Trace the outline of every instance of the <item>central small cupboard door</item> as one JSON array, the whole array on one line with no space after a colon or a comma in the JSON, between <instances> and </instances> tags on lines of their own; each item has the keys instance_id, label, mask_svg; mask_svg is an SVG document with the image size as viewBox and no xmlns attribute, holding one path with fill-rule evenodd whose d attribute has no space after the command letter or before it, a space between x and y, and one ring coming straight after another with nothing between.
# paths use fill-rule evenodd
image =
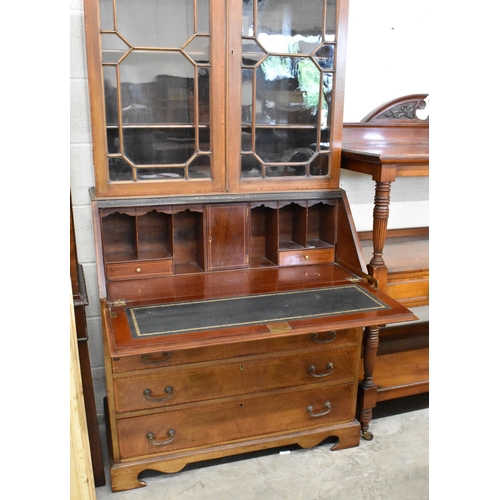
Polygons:
<instances>
[{"instance_id":1,"label":"central small cupboard door","mask_svg":"<svg viewBox=\"0 0 500 500\"><path fill-rule=\"evenodd\" d=\"M208 270L240 268L248 266L248 208L246 204L228 204L226 205L206 205L206 211L208 246Z\"/></svg>"}]
</instances>

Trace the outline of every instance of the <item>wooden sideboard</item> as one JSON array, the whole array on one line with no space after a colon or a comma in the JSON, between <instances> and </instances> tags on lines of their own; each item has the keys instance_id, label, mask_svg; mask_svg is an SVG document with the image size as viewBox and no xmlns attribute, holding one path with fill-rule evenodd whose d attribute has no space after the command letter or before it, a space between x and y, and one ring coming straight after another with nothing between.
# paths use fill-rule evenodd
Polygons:
<instances>
[{"instance_id":1,"label":"wooden sideboard","mask_svg":"<svg viewBox=\"0 0 500 500\"><path fill-rule=\"evenodd\" d=\"M348 123L344 124L341 168L370 175L375 183L373 219L373 230L359 233L368 272L377 279L381 287L389 295L408 307L429 306L429 227L407 228L388 230L391 186L400 177L427 177L429 173L429 118L422 120L417 116L418 110L424 109L426 94L417 94L402 97L383 104L368 115L359 123ZM421 321L381 329L374 379L378 392L376 400L380 401L427 392L429 388L429 321Z\"/></svg>"}]
</instances>

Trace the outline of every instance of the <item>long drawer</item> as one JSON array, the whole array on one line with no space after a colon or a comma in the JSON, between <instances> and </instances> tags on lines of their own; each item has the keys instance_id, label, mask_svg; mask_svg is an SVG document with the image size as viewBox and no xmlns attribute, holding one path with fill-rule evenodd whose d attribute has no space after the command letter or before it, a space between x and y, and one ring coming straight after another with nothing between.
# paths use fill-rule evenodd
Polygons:
<instances>
[{"instance_id":1,"label":"long drawer","mask_svg":"<svg viewBox=\"0 0 500 500\"><path fill-rule=\"evenodd\" d=\"M177 451L222 444L240 440L278 433L289 433L295 430L318 427L333 423L352 421L354 417L356 386L352 384L346 384L274 391L261 395L238 397L204 403L195 403L167 408L163 412L143 416L119 419L117 421L120 454L122 459L168 454Z\"/></svg>"},{"instance_id":2,"label":"long drawer","mask_svg":"<svg viewBox=\"0 0 500 500\"><path fill-rule=\"evenodd\" d=\"M353 381L356 372L357 360L357 347L322 350L318 349L314 352L292 352L287 355L265 356L252 356L240 357L225 363L216 361L189 365L185 367L175 367L129 376L116 377L114 381L115 405L117 413L154 408L165 406L259 392L275 389L316 383L320 381L327 383Z\"/></svg>"},{"instance_id":3,"label":"long drawer","mask_svg":"<svg viewBox=\"0 0 500 500\"><path fill-rule=\"evenodd\" d=\"M163 350L141 355L132 355L112 358L112 371L118 373L139 370L153 369L165 366L173 366L212 360L232 358L236 356L242 356L290 350L314 348L322 345L328 348L354 345L359 341L362 330L353 328L340 330L319 332L302 335L222 345L173 351Z\"/></svg>"}]
</instances>

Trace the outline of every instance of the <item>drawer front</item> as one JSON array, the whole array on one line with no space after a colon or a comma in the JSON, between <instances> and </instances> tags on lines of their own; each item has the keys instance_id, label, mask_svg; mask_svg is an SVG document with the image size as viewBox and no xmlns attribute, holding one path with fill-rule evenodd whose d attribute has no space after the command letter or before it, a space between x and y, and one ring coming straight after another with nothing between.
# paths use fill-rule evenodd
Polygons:
<instances>
[{"instance_id":1,"label":"drawer front","mask_svg":"<svg viewBox=\"0 0 500 500\"><path fill-rule=\"evenodd\" d=\"M254 438L275 433L289 433L299 429L319 427L353 420L355 411L356 384L341 385L301 390L287 390L271 393L264 396L252 396L235 398L214 404L209 403L187 405L180 409L173 407L165 412L144 416L120 419L117 422L120 455L122 459L160 454L166 455L179 450L226 443L237 440Z\"/></svg>"},{"instance_id":2,"label":"drawer front","mask_svg":"<svg viewBox=\"0 0 500 500\"><path fill-rule=\"evenodd\" d=\"M137 278L145 276L153 276L165 274L172 274L173 270L173 263L172 259L160 259L162 260L140 261L123 263L107 264L105 265L107 278L111 280Z\"/></svg>"},{"instance_id":3,"label":"drawer front","mask_svg":"<svg viewBox=\"0 0 500 500\"><path fill-rule=\"evenodd\" d=\"M206 361L227 359L235 357L301 349L306 349L342 347L356 344L360 341L362 328L312 333L301 335L223 345L173 351L161 351L145 355L134 355L112 359L114 373L118 373L139 370L152 369Z\"/></svg>"},{"instance_id":4,"label":"drawer front","mask_svg":"<svg viewBox=\"0 0 500 500\"><path fill-rule=\"evenodd\" d=\"M354 381L357 371L357 349L353 347L310 353L291 354L278 357L260 356L242 357L228 363L212 362L192 365L188 368L168 368L149 374L138 376L117 377L114 382L115 408L118 413L234 396L321 382L327 384L334 382L347 382Z\"/></svg>"},{"instance_id":5,"label":"drawer front","mask_svg":"<svg viewBox=\"0 0 500 500\"><path fill-rule=\"evenodd\" d=\"M287 266L306 265L315 264L330 263L334 261L334 248L313 249L295 250L279 251L279 266Z\"/></svg>"}]
</instances>

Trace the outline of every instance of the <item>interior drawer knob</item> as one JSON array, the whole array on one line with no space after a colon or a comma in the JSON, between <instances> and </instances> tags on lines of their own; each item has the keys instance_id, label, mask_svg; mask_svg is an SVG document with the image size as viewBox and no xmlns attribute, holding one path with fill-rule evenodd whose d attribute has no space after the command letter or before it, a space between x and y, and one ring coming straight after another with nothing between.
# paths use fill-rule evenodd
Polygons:
<instances>
[{"instance_id":1,"label":"interior drawer knob","mask_svg":"<svg viewBox=\"0 0 500 500\"><path fill-rule=\"evenodd\" d=\"M149 389L144 389L143 394L148 401L155 402L160 402L165 401L171 398L173 393L173 388L169 386L168 386L163 390L166 394L166 396L152 396L152 391Z\"/></svg>"},{"instance_id":2,"label":"interior drawer knob","mask_svg":"<svg viewBox=\"0 0 500 500\"><path fill-rule=\"evenodd\" d=\"M326 411L318 413L313 413L314 409L312 405L307 406L307 412L313 417L321 417L328 414L331 410L332 407L330 402L326 401L324 404L324 409L325 407Z\"/></svg>"},{"instance_id":3,"label":"interior drawer knob","mask_svg":"<svg viewBox=\"0 0 500 500\"><path fill-rule=\"evenodd\" d=\"M139 273L141 272L141 268L136 268L136 272Z\"/></svg>"},{"instance_id":4,"label":"interior drawer knob","mask_svg":"<svg viewBox=\"0 0 500 500\"><path fill-rule=\"evenodd\" d=\"M320 378L325 377L333 373L334 367L333 362L329 362L326 366L326 371L322 373L316 373L315 370L316 370L315 365L310 365L308 369L308 371L313 377Z\"/></svg>"},{"instance_id":5,"label":"interior drawer knob","mask_svg":"<svg viewBox=\"0 0 500 500\"><path fill-rule=\"evenodd\" d=\"M154 433L151 432L147 433L146 437L151 444L156 446L160 446L165 445L172 442L174 440L175 436L175 431L172 429L170 429L167 434L167 435L171 438L164 441L157 441L156 442Z\"/></svg>"}]
</instances>

